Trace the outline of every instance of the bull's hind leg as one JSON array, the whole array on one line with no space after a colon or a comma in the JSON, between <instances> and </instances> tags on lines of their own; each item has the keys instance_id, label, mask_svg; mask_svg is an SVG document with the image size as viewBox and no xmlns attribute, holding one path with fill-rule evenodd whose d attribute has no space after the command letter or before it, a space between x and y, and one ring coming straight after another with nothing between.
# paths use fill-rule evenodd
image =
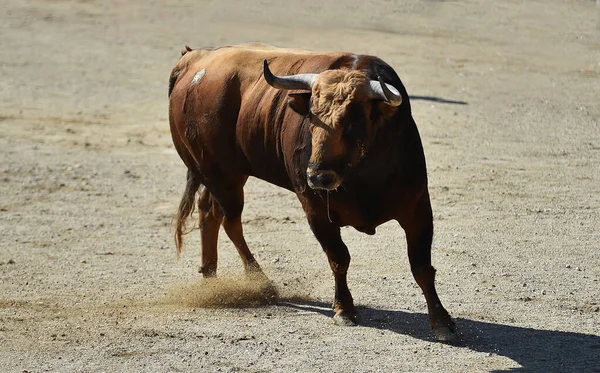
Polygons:
<instances>
[{"instance_id":1,"label":"bull's hind leg","mask_svg":"<svg viewBox=\"0 0 600 373\"><path fill-rule=\"evenodd\" d=\"M241 220L241 215L230 217L226 216L223 221L223 226L226 233L235 246L242 261L246 273L251 274L262 273L262 270L250 251L243 235L243 230Z\"/></svg>"},{"instance_id":2,"label":"bull's hind leg","mask_svg":"<svg viewBox=\"0 0 600 373\"><path fill-rule=\"evenodd\" d=\"M241 214L243 210L244 200L244 196L243 187L246 180L244 177L243 182L239 183L234 187L230 186L226 187L222 185L216 192L223 215L222 224L226 233L236 248L241 259L245 270L247 274L258 274L262 275L262 270L249 249L244 237L241 219Z\"/></svg>"},{"instance_id":3,"label":"bull's hind leg","mask_svg":"<svg viewBox=\"0 0 600 373\"><path fill-rule=\"evenodd\" d=\"M201 233L201 264L199 271L205 277L211 277L216 276L218 255L217 248L219 231L223 218L220 208L208 190L204 189L201 193L198 200L199 216L199 225Z\"/></svg>"},{"instance_id":4,"label":"bull's hind leg","mask_svg":"<svg viewBox=\"0 0 600 373\"><path fill-rule=\"evenodd\" d=\"M433 221L431 207L428 193L426 191L420 201L416 204L413 214L408 214L401 219L400 222L405 231L407 240L409 261L413 275L417 283L422 290L426 299L428 310L430 325L439 341L451 342L455 340L455 326L450 316L442 304L435 289L435 270L431 264L431 249L433 233Z\"/></svg>"},{"instance_id":5,"label":"bull's hind leg","mask_svg":"<svg viewBox=\"0 0 600 373\"><path fill-rule=\"evenodd\" d=\"M226 233L236 248L241 259L247 276L251 281L259 286L261 296L263 300L270 303L277 299L277 292L261 269L248 247L244 237L241 219L244 201L243 184L240 184L238 188L228 188L220 189L221 192L227 190L228 194L222 194L220 201L224 216L222 224Z\"/></svg>"}]
</instances>

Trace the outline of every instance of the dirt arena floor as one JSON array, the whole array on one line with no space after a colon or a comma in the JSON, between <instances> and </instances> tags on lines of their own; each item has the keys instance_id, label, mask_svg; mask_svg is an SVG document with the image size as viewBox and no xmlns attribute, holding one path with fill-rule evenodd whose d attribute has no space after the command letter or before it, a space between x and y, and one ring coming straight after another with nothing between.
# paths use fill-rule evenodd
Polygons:
<instances>
[{"instance_id":1,"label":"dirt arena floor","mask_svg":"<svg viewBox=\"0 0 600 373\"><path fill-rule=\"evenodd\" d=\"M0 17L0 371L5 372L176 372L600 372L600 7L596 1L368 0L284 2L280 1L3 0ZM184 187L186 170L172 146L167 120L167 77L185 44L199 48L251 41L320 50L341 50L378 55L394 67L407 87L425 148L436 227L433 250L439 295L458 325L461 340L454 346L436 342L429 329L424 298L410 274L403 232L394 221L379 227L376 236L367 236L347 227L342 233L353 257L348 281L361 314L361 326L340 328L332 323L333 279L325 256L309 229L299 203L293 194L255 179L248 181L243 219L248 243L280 294L274 305L260 305L260 286L245 281L238 253L223 233L220 237L220 280L203 281L197 271L200 258L198 231L187 236L185 252L176 260L172 219Z\"/></svg>"}]
</instances>

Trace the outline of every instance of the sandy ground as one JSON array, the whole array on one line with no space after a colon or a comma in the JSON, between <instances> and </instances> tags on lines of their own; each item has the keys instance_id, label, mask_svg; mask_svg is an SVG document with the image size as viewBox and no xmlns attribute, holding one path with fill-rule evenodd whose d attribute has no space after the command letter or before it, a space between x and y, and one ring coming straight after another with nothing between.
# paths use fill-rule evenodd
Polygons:
<instances>
[{"instance_id":1,"label":"sandy ground","mask_svg":"<svg viewBox=\"0 0 600 373\"><path fill-rule=\"evenodd\" d=\"M600 372L600 9L594 1L490 1L479 0L394 2L382 0L331 2L236 1L4 0L0 12L0 366L2 372L77 371L346 372ZM344 50L378 55L395 67L413 98L413 113L421 132L427 158L436 227L433 249L440 297L457 322L462 340L454 346L434 342L427 323L425 301L410 274L402 230L394 223L384 224L373 237L347 229L342 232L353 256L348 280L363 320L360 327L337 327L330 318L334 283L325 257L309 230L295 195L252 178L246 186L245 232L250 246L280 294L275 305L260 305L260 288L245 282L235 249L222 233L220 240L220 281L204 282L196 272L199 261L198 232L188 235L184 255L177 261L173 240L172 218L184 187L185 169L171 145L167 116L167 79L185 43L197 48L250 41L321 50Z\"/></svg>"}]
</instances>

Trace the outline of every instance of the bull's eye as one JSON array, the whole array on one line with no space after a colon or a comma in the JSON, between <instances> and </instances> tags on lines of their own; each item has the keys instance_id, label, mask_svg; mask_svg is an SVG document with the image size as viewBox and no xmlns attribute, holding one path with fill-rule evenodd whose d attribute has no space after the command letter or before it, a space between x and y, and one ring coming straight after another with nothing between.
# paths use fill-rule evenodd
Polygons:
<instances>
[{"instance_id":1,"label":"bull's eye","mask_svg":"<svg viewBox=\"0 0 600 373\"><path fill-rule=\"evenodd\" d=\"M346 127L344 132L344 136L352 140L356 140L363 139L365 135L365 125L364 123L356 122L350 122Z\"/></svg>"}]
</instances>

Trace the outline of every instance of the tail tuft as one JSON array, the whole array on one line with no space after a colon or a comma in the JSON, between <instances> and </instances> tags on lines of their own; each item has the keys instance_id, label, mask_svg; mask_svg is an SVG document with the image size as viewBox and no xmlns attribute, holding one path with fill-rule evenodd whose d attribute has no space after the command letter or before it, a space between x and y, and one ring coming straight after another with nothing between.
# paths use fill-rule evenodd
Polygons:
<instances>
[{"instance_id":1,"label":"tail tuft","mask_svg":"<svg viewBox=\"0 0 600 373\"><path fill-rule=\"evenodd\" d=\"M179 77L180 73L180 71L173 70L169 79L168 96L169 97L170 97L173 90L178 77Z\"/></svg>"},{"instance_id":2,"label":"tail tuft","mask_svg":"<svg viewBox=\"0 0 600 373\"><path fill-rule=\"evenodd\" d=\"M195 208L196 194L201 186L201 182L197 176L190 170L188 170L186 187L181 200L177 213L175 217L176 225L175 235L174 236L176 245L177 255L179 256L182 250L183 244L183 235L189 233L193 228L188 231L186 229L187 218L193 213Z\"/></svg>"}]
</instances>

